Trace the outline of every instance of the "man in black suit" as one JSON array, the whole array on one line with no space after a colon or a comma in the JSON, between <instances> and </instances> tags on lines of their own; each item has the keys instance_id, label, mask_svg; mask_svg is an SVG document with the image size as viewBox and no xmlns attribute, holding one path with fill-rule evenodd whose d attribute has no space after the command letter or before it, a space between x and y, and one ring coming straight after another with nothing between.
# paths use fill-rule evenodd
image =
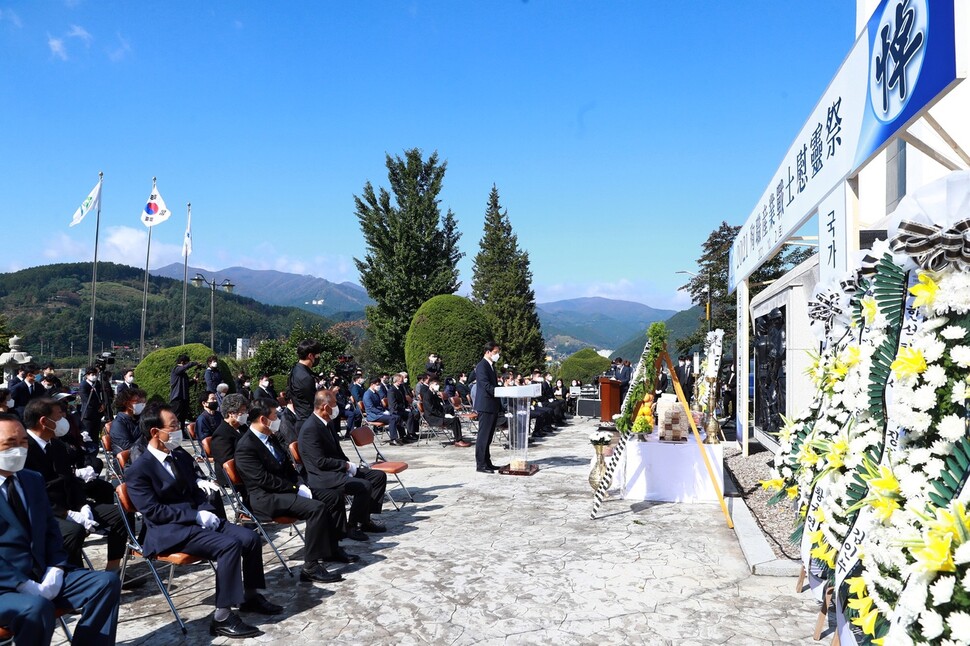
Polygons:
<instances>
[{"instance_id":1,"label":"man in black suit","mask_svg":"<svg viewBox=\"0 0 970 646\"><path fill-rule=\"evenodd\" d=\"M107 571L117 571L124 555L127 533L121 514L114 502L113 488L108 482L96 478L92 467L74 470L67 446L59 439L69 432L70 426L61 406L52 399L43 398L31 401L25 410L24 421L29 439L26 467L41 474L44 479L50 505L58 521L69 562L78 567L82 566L81 549L87 534L97 526L101 526L107 534Z\"/></svg>"},{"instance_id":2,"label":"man in black suit","mask_svg":"<svg viewBox=\"0 0 970 646\"><path fill-rule=\"evenodd\" d=\"M277 400L277 395L274 389L271 374L265 373L260 376L259 384L254 392L252 400L263 399Z\"/></svg>"},{"instance_id":3,"label":"man in black suit","mask_svg":"<svg viewBox=\"0 0 970 646\"><path fill-rule=\"evenodd\" d=\"M404 376L400 372L392 376L391 384L388 388L387 398L388 402L388 412L397 415L401 441L412 442L418 440L418 421L416 417L411 415L411 410L407 403L407 396L403 384Z\"/></svg>"},{"instance_id":4,"label":"man in black suit","mask_svg":"<svg viewBox=\"0 0 970 646\"><path fill-rule=\"evenodd\" d=\"M17 382L10 390L10 395L14 402L14 412L23 419L24 409L31 400L46 397L46 389L36 379L37 368L33 365L29 365L25 368L23 380Z\"/></svg>"},{"instance_id":5,"label":"man in black suit","mask_svg":"<svg viewBox=\"0 0 970 646\"><path fill-rule=\"evenodd\" d=\"M142 414L141 427L146 431L147 449L126 472L126 483L133 505L142 513L147 529L144 544L146 557L176 550L213 561L216 567L215 613L210 624L210 634L229 637L249 637L259 634L259 630L243 621L231 608L238 605L242 611L268 615L279 614L284 608L268 601L258 590L265 587L261 538L252 531L220 519L207 501L207 496L197 485L193 461L187 453L172 450L180 444L182 432L179 421L169 407L153 405Z\"/></svg>"},{"instance_id":6,"label":"man in black suit","mask_svg":"<svg viewBox=\"0 0 970 646\"><path fill-rule=\"evenodd\" d=\"M106 408L103 396L98 369L93 366L88 366L85 370L83 379L80 384L79 395L79 401L81 408L81 418L82 432L87 432L93 439L99 437L103 418Z\"/></svg>"},{"instance_id":7,"label":"man in black suit","mask_svg":"<svg viewBox=\"0 0 970 646\"><path fill-rule=\"evenodd\" d=\"M286 389L293 403L297 419L296 428L301 428L304 421L312 414L314 397L317 389L317 377L312 369L318 366L323 349L323 345L316 341L307 339L301 342L297 347L298 362L291 369Z\"/></svg>"},{"instance_id":8,"label":"man in black suit","mask_svg":"<svg viewBox=\"0 0 970 646\"><path fill-rule=\"evenodd\" d=\"M247 490L252 511L262 520L282 516L306 520L304 563L300 577L301 581L329 583L343 580L340 574L328 572L324 561L341 559L341 554L333 549L339 538L339 529L334 520L336 512L343 513L342 498L332 491L326 502L314 498L310 488L301 483L288 452L274 435L280 424L274 401L265 405L257 401L250 406L249 415L250 430L242 434L236 444L235 461L238 472Z\"/></svg>"},{"instance_id":9,"label":"man in black suit","mask_svg":"<svg viewBox=\"0 0 970 646\"><path fill-rule=\"evenodd\" d=\"M355 540L367 540L363 532L379 533L386 531L385 526L371 520L371 513L381 514L387 479L385 472L359 466L351 461L340 447L337 437L330 428L329 421L336 405L332 391L322 390L316 394L314 414L306 420L299 434L299 448L301 457L307 472L307 482L315 498L321 499L320 491L336 492L342 501L345 494L353 495L353 500L349 514L349 526L347 536Z\"/></svg>"},{"instance_id":10,"label":"man in black suit","mask_svg":"<svg viewBox=\"0 0 970 646\"><path fill-rule=\"evenodd\" d=\"M55 625L55 608L82 608L81 617L74 629L74 643L92 646L115 645L121 582L115 574L77 569L68 564L58 527L45 493L43 477L35 472L23 469L27 457L29 441L20 422L14 415L0 412L0 565L0 624L10 629L18 646L50 645Z\"/></svg>"},{"instance_id":11,"label":"man in black suit","mask_svg":"<svg viewBox=\"0 0 970 646\"><path fill-rule=\"evenodd\" d=\"M188 355L183 353L177 357L176 365L172 370L170 376L170 405L183 428L190 413L190 382L199 380L196 376L190 379L188 371L200 365L197 361L191 361Z\"/></svg>"},{"instance_id":12,"label":"man in black suit","mask_svg":"<svg viewBox=\"0 0 970 646\"><path fill-rule=\"evenodd\" d=\"M500 360L500 346L493 341L484 346L484 352L482 360L477 364L475 371L476 393L474 403L474 409L478 413L479 425L478 435L476 441L476 471L486 473L493 473L498 469L491 461L490 448L500 410L500 405L494 394L497 383L497 377L494 365Z\"/></svg>"},{"instance_id":13,"label":"man in black suit","mask_svg":"<svg viewBox=\"0 0 970 646\"><path fill-rule=\"evenodd\" d=\"M463 440L461 432L461 422L453 413L454 409L449 404L448 411L440 395L440 383L437 377L432 376L429 381L428 387L421 390L421 401L424 412L424 418L431 427L449 428L454 436L453 445L459 447L467 447L472 446Z\"/></svg>"}]
</instances>

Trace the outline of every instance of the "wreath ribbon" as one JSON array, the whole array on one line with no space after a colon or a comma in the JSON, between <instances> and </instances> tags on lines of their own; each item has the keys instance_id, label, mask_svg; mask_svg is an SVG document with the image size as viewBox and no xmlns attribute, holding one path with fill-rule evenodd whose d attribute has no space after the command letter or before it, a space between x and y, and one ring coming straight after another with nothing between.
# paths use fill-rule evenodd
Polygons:
<instances>
[{"instance_id":1,"label":"wreath ribbon","mask_svg":"<svg viewBox=\"0 0 970 646\"><path fill-rule=\"evenodd\" d=\"M900 231L889 243L893 251L908 254L923 270L938 272L952 263L957 269L965 271L970 269L970 218L958 222L948 229L938 226L903 220L898 227Z\"/></svg>"}]
</instances>

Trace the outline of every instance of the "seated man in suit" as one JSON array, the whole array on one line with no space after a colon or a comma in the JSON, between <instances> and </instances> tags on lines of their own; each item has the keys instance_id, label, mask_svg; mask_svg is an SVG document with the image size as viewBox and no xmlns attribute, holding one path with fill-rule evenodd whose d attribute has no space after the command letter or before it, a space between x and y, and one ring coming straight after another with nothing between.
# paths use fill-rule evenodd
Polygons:
<instances>
[{"instance_id":1,"label":"seated man in suit","mask_svg":"<svg viewBox=\"0 0 970 646\"><path fill-rule=\"evenodd\" d=\"M405 433L399 438L406 442L418 441L418 419L411 416L403 384L404 376L400 372L392 376L391 384L388 388L387 403L389 412L397 415L401 426L398 430Z\"/></svg>"},{"instance_id":2,"label":"seated man in suit","mask_svg":"<svg viewBox=\"0 0 970 646\"><path fill-rule=\"evenodd\" d=\"M74 630L74 643L92 646L106 646L115 644L121 583L115 574L77 569L67 563L59 530L45 492L44 480L38 473L23 469L27 457L29 440L19 420L13 414L1 413L0 418L0 625L10 628L17 646L50 645L55 625L55 608L82 609L81 617Z\"/></svg>"},{"instance_id":3,"label":"seated man in suit","mask_svg":"<svg viewBox=\"0 0 970 646\"><path fill-rule=\"evenodd\" d=\"M207 500L206 494L197 486L193 460L185 452L173 451L181 441L180 422L168 406L151 406L142 414L141 427L146 431L147 449L127 471L126 482L131 501L144 518L147 529L144 546L147 557L176 550L213 561L216 567L215 613L210 624L210 634L231 637L248 637L259 634L259 630L243 621L231 608L238 605L242 611L268 615L279 614L284 608L268 601L258 590L265 587L262 556L262 542L258 534L219 518Z\"/></svg>"},{"instance_id":4,"label":"seated man in suit","mask_svg":"<svg viewBox=\"0 0 970 646\"><path fill-rule=\"evenodd\" d=\"M243 433L237 442L235 452L236 467L249 495L250 508L260 520L283 516L306 520L304 562L300 576L301 581L329 583L343 580L342 575L327 571L325 560L340 560L341 554L333 548L340 536L336 517L343 514L343 499L331 491L325 502L314 498L309 488L301 482L288 452L274 435L280 424L275 403L263 400L252 403L249 410L250 430Z\"/></svg>"},{"instance_id":5,"label":"seated man in suit","mask_svg":"<svg viewBox=\"0 0 970 646\"><path fill-rule=\"evenodd\" d=\"M449 405L451 412L447 412L443 401L439 394L440 390L439 378L431 376L428 387L421 390L421 399L424 410L424 419L433 427L450 427L454 436L454 446L461 447L470 447L470 443L464 441L462 437L460 420L453 413L454 408Z\"/></svg>"},{"instance_id":6,"label":"seated man in suit","mask_svg":"<svg viewBox=\"0 0 970 646\"><path fill-rule=\"evenodd\" d=\"M337 437L329 428L329 418L335 407L335 400L332 392L323 389L316 394L314 402L314 412L304 423L299 435L299 447L302 460L307 471L307 482L316 498L321 490L332 490L337 492L342 500L345 494L353 495L353 501L350 509L348 537L357 540L367 540L366 535L361 536L361 532L385 532L386 528L370 519L372 513L381 513L387 477L382 471L359 467L348 459L340 447Z\"/></svg>"},{"instance_id":7,"label":"seated man in suit","mask_svg":"<svg viewBox=\"0 0 970 646\"><path fill-rule=\"evenodd\" d=\"M370 380L368 390L364 392L363 401L367 421L375 421L383 423L387 429L391 444L397 446L404 444L399 438L398 430L399 416L385 408L380 393L384 387L379 377L375 377Z\"/></svg>"},{"instance_id":8,"label":"seated man in suit","mask_svg":"<svg viewBox=\"0 0 970 646\"><path fill-rule=\"evenodd\" d=\"M107 571L117 571L124 555L127 533L120 511L114 503L113 488L108 482L96 478L91 467L75 471L66 445L58 438L66 435L70 427L62 407L51 398L32 399L25 410L24 422L29 440L26 467L41 474L45 481L50 506L58 521L69 562L78 567L82 565L81 549L86 536L94 527L101 526L107 534Z\"/></svg>"}]
</instances>

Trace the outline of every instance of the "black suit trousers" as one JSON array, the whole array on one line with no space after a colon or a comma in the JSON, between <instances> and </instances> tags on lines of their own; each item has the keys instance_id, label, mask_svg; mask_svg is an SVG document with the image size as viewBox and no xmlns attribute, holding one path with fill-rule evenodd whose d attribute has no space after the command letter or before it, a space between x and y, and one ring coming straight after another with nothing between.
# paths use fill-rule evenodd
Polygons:
<instances>
[{"instance_id":1,"label":"black suit trousers","mask_svg":"<svg viewBox=\"0 0 970 646\"><path fill-rule=\"evenodd\" d=\"M478 433L476 441L476 467L486 467L491 464L490 447L496 427L497 417L497 413L493 412L479 412L478 417L479 424Z\"/></svg>"},{"instance_id":2,"label":"black suit trousers","mask_svg":"<svg viewBox=\"0 0 970 646\"><path fill-rule=\"evenodd\" d=\"M371 469L358 470L356 476L348 480L343 486L345 494L352 495L353 499L349 513L349 521L353 523L366 522L371 513L381 513L387 480L387 475L382 471Z\"/></svg>"},{"instance_id":3,"label":"black suit trousers","mask_svg":"<svg viewBox=\"0 0 970 646\"><path fill-rule=\"evenodd\" d=\"M295 493L260 494L258 501L254 495L251 499L253 512L262 520L283 516L294 517L306 521L305 541L305 562L312 563L318 560L330 558L339 536L333 521L333 513L328 504L317 499L300 497Z\"/></svg>"},{"instance_id":4,"label":"black suit trousers","mask_svg":"<svg viewBox=\"0 0 970 646\"><path fill-rule=\"evenodd\" d=\"M205 530L201 528L176 550L214 561L216 565L216 584L215 607L220 608L228 608L239 605L245 600L245 589L265 588L262 555L262 542L260 536L254 531L223 521L217 529Z\"/></svg>"}]
</instances>

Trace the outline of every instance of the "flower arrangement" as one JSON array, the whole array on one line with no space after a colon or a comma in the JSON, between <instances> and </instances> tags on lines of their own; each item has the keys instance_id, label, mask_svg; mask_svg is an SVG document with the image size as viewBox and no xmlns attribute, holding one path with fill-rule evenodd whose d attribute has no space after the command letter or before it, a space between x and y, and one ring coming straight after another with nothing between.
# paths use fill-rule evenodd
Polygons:
<instances>
[{"instance_id":1,"label":"flower arrangement","mask_svg":"<svg viewBox=\"0 0 970 646\"><path fill-rule=\"evenodd\" d=\"M595 431L589 435L590 443L595 446L602 446L609 445L613 438L613 434L606 431Z\"/></svg>"},{"instance_id":2,"label":"flower arrangement","mask_svg":"<svg viewBox=\"0 0 970 646\"><path fill-rule=\"evenodd\" d=\"M655 386L657 377L657 366L661 353L666 349L667 333L666 325L661 322L655 322L648 328L647 341L631 383L630 388L624 401L620 415L615 421L617 430L624 432L631 432L634 424L634 412L638 403L642 402L645 395L650 394Z\"/></svg>"}]
</instances>

